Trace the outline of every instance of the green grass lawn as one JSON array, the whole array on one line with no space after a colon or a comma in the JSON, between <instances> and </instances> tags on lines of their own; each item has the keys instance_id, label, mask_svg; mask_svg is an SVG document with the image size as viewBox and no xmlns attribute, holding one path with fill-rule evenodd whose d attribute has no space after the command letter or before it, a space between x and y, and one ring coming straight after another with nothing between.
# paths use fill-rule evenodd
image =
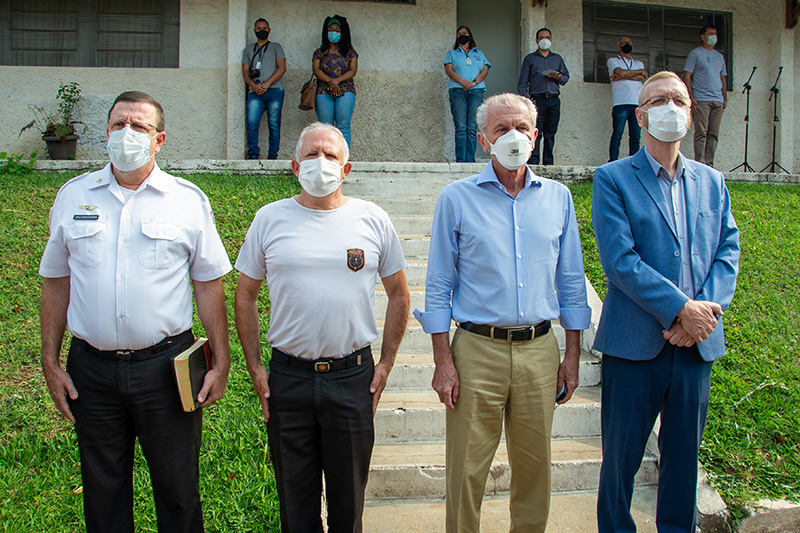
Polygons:
<instances>
[{"instance_id":1,"label":"green grass lawn","mask_svg":"<svg viewBox=\"0 0 800 533\"><path fill-rule=\"evenodd\" d=\"M725 317L729 354L714 366L711 405L702 457L712 479L735 511L756 497L788 497L800 501L800 357L798 321L800 317L800 268L796 259L800 250L800 188L735 184L731 186L735 216L742 232L741 272L737 294ZM48 235L47 214L59 186L68 178L64 175L0 176L0 338L0 496L0 531L82 531L82 496L77 446L70 424L58 415L48 395L39 366L38 304L41 282L36 270ZM244 365L242 353L232 326L232 368L226 396L205 412L204 437L201 459L201 487L207 531L277 531L277 497L266 445L266 429ZM255 211L265 203L297 193L295 179L236 176L197 175L189 177L210 196L220 234L233 262ZM587 274L602 297L604 278L598 260L590 221L591 185L572 186L582 235ZM155 531L155 517L145 462L139 453L134 473L137 531ZM235 274L224 277L231 326ZM261 311L268 315L267 298L261 298ZM194 334L203 334L199 324Z\"/></svg>"}]
</instances>

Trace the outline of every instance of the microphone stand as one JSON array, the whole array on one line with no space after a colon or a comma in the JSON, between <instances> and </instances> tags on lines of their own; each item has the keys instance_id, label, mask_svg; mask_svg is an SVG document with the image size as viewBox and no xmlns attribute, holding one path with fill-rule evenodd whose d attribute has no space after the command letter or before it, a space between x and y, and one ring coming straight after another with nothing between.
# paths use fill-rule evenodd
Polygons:
<instances>
[{"instance_id":1,"label":"microphone stand","mask_svg":"<svg viewBox=\"0 0 800 533\"><path fill-rule=\"evenodd\" d=\"M743 86L742 94L746 93L746 113L744 119L746 127L745 132L744 159L743 163L733 168L730 172L734 172L741 167L743 172L756 172L748 163L748 151L749 129L749 118L750 96L751 87L750 82L757 67L754 66L750 76Z\"/></svg>"},{"instance_id":2,"label":"microphone stand","mask_svg":"<svg viewBox=\"0 0 800 533\"><path fill-rule=\"evenodd\" d=\"M771 168L769 172L774 173L775 171L775 167L779 168L786 173L789 174L789 172L775 161L776 130L779 119L777 112L779 90L777 86L782 73L782 66L781 66L774 85L770 89L771 94L770 99L771 101L774 95L774 109L773 130L772 153L772 162L759 172L764 172L767 168Z\"/></svg>"}]
</instances>

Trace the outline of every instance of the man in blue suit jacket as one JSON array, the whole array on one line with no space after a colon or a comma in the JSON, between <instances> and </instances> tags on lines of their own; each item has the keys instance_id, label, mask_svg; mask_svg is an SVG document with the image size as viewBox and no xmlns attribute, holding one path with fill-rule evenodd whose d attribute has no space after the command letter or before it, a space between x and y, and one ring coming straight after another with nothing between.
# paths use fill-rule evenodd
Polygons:
<instances>
[{"instance_id":1,"label":"man in blue suit jacket","mask_svg":"<svg viewBox=\"0 0 800 533\"><path fill-rule=\"evenodd\" d=\"M602 354L602 463L598 500L598 525L600 533L637 531L630 512L635 475L640 466L650 433L660 413L658 504L656 522L659 532L695 532L697 458L708 407L712 361L724 354L722 316L734 294L739 254L738 231L731 212L730 199L721 173L682 156L678 147L689 126L690 99L684 83L673 72L660 72L646 81L640 92L637 118L644 131L645 147L631 157L602 166L595 171L592 216L602 265L608 278L608 290L594 345Z\"/></svg>"}]
</instances>

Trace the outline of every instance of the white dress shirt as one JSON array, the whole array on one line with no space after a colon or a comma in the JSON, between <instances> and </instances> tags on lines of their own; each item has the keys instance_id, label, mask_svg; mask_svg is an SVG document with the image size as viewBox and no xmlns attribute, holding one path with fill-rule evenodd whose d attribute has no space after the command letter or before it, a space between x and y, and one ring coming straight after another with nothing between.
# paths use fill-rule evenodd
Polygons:
<instances>
[{"instance_id":1,"label":"white dress shirt","mask_svg":"<svg viewBox=\"0 0 800 533\"><path fill-rule=\"evenodd\" d=\"M142 349L192 327L192 280L211 281L230 271L231 265L216 229L210 204L205 194L194 184L161 171L157 165L140 187L127 198L114 176L110 164L101 170L76 177L60 189L50 213L50 236L40 264L39 275L50 278L70 276L70 299L67 315L69 330L77 337L102 350Z\"/></svg>"}]
</instances>

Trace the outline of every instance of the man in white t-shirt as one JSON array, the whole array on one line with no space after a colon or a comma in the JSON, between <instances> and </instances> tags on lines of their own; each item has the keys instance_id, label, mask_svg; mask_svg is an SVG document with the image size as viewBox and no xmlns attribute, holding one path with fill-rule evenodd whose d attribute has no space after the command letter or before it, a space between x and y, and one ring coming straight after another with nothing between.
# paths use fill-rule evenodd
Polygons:
<instances>
[{"instance_id":1,"label":"man in white t-shirt","mask_svg":"<svg viewBox=\"0 0 800 533\"><path fill-rule=\"evenodd\" d=\"M644 80L648 77L643 62L630 57L633 49L632 40L627 36L623 36L618 41L619 56L608 59L607 64L612 87L612 97L613 101L612 114L612 134L609 147L609 161L614 161L618 159L621 140L627 121L629 138L629 157L639 151L641 129L636 118L635 111L638 106L638 96Z\"/></svg>"},{"instance_id":2,"label":"man in white t-shirt","mask_svg":"<svg viewBox=\"0 0 800 533\"><path fill-rule=\"evenodd\" d=\"M404 269L406 265L397 235L386 212L373 203L342 195L340 184L351 170L347 143L337 127L315 122L301 132L291 167L302 185L300 195L262 206L251 225L235 265L240 273L236 294L236 324L249 371L267 423L270 449L275 473L283 532L322 531L320 507L323 471L326 485L328 528L332 531L360 531L365 489L374 439L373 417L405 330L410 302ZM271 310L267 340L273 348L268 373L262 364L257 298L263 279L267 281ZM387 291L388 302L380 360L374 365L370 346L378 336L373 310L374 292L378 275Z\"/></svg>"},{"instance_id":3,"label":"man in white t-shirt","mask_svg":"<svg viewBox=\"0 0 800 533\"><path fill-rule=\"evenodd\" d=\"M727 72L724 56L715 49L718 40L717 29L712 26L703 26L700 36L702 44L691 51L687 57L682 76L684 82L688 89L692 104L692 117L695 130L694 137L694 159L713 168L714 155L718 144L719 130L724 109L727 105Z\"/></svg>"}]
</instances>

